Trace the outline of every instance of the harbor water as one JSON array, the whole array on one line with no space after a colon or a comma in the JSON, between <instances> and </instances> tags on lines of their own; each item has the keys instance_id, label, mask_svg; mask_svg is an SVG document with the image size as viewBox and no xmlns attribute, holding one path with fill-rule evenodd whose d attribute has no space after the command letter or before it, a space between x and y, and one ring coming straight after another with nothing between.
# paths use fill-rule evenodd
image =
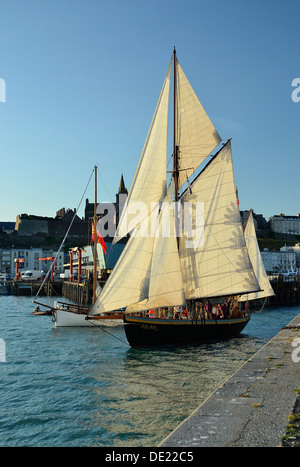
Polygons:
<instances>
[{"instance_id":1,"label":"harbor water","mask_svg":"<svg viewBox=\"0 0 300 467\"><path fill-rule=\"evenodd\" d=\"M251 321L239 337L227 341L199 346L170 347L162 349L131 349L127 343L123 327L111 328L105 332L99 327L77 328L55 328L50 316L30 316L34 308L31 297L0 296L0 345L0 395L1 405L0 446L52 446L155 447L249 358L296 316L300 311L300 306L270 309L252 313ZM42 300L52 303L51 297Z\"/></svg>"}]
</instances>

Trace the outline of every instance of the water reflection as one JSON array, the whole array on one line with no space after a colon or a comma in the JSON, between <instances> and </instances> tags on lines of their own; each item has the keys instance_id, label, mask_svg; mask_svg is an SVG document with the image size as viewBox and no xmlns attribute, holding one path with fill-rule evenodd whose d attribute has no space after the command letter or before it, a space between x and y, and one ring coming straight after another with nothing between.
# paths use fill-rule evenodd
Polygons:
<instances>
[{"instance_id":1,"label":"water reflection","mask_svg":"<svg viewBox=\"0 0 300 467\"><path fill-rule=\"evenodd\" d=\"M130 445L152 446L156 445L184 419L204 401L208 396L231 376L257 349L258 343L253 337L245 335L240 338L236 338L229 341L199 346L170 347L162 349L129 349L125 351L122 360L108 368L108 361L104 362L105 375L99 366L94 376L98 383L95 391L97 408L93 413L93 421L95 427L101 425L105 432L110 432L110 441L115 446L128 446L129 440L135 443ZM100 436L95 444L103 445L104 439ZM103 355L100 362L103 364Z\"/></svg>"},{"instance_id":2,"label":"water reflection","mask_svg":"<svg viewBox=\"0 0 300 467\"><path fill-rule=\"evenodd\" d=\"M101 425L110 431L114 446L127 446L130 439L131 445L152 446L159 444L167 435L171 431L206 399L210 394L227 380L249 358L258 350L289 321L284 311L277 310L272 316L272 321L270 324L270 313L267 309L264 313L253 314L251 326L247 327L241 336L229 340L198 346L190 345L186 346L144 349L127 349L123 355L123 359L106 374L105 381L108 386L105 398L100 390L98 394L98 409L94 416L94 422ZM117 330L117 335L123 339L123 331ZM98 439L100 446L104 439Z\"/></svg>"},{"instance_id":3,"label":"water reflection","mask_svg":"<svg viewBox=\"0 0 300 467\"><path fill-rule=\"evenodd\" d=\"M0 382L0 392L2 412L1 445L12 446L156 446L212 393L230 377L242 364L300 312L300 308L269 310L254 314L240 337L217 343L204 345L145 349L131 349L127 344L123 327L116 328L108 334L94 328L55 328L49 317L30 317L33 305L31 297L4 297L0 300L1 336L6 342L7 362L1 366L2 378Z\"/></svg>"}]
</instances>

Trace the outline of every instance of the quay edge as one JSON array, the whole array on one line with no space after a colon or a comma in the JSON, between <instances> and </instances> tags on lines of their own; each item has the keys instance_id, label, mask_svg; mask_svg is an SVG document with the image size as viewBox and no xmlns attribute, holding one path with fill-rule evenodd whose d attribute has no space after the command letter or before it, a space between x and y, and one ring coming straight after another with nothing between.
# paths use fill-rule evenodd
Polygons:
<instances>
[{"instance_id":1,"label":"quay edge","mask_svg":"<svg viewBox=\"0 0 300 467\"><path fill-rule=\"evenodd\" d=\"M288 416L291 415L296 404L300 386L300 363L294 355L300 356L300 351L296 354L297 348L291 344L296 339L300 339L300 313L274 337L255 354L234 374L218 389L210 396L158 446L165 447L281 447L289 423Z\"/></svg>"}]
</instances>

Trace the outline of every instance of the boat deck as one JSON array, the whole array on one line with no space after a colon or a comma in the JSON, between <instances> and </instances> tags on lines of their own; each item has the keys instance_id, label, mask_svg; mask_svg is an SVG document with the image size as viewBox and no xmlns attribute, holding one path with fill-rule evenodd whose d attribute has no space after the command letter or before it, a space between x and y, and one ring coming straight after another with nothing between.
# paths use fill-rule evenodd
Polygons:
<instances>
[{"instance_id":1,"label":"boat deck","mask_svg":"<svg viewBox=\"0 0 300 467\"><path fill-rule=\"evenodd\" d=\"M201 320L201 319L194 320L186 319L178 319L158 318L142 317L125 315L125 322L131 323L142 324L146 324L144 323L155 325L155 324L160 325L180 325L178 326L187 325L196 325L194 324L202 325L231 324L235 324L240 323L246 321L244 316L238 318L218 319Z\"/></svg>"}]
</instances>

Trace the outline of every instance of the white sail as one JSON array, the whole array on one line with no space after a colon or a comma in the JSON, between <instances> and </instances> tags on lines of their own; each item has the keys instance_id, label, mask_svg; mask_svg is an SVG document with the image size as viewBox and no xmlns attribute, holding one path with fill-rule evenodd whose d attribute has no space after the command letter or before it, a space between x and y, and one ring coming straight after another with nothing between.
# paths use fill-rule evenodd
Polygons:
<instances>
[{"instance_id":1,"label":"white sail","mask_svg":"<svg viewBox=\"0 0 300 467\"><path fill-rule=\"evenodd\" d=\"M171 68L171 61L168 70L159 98L148 133L129 192L118 226L114 242L125 236L142 220L148 215L151 209L151 203L160 202L166 195L166 169L168 106ZM136 216L136 209L143 208L143 211L140 216Z\"/></svg>"},{"instance_id":2,"label":"white sail","mask_svg":"<svg viewBox=\"0 0 300 467\"><path fill-rule=\"evenodd\" d=\"M128 241L119 258L100 295L96 300L89 314L94 315L99 313L117 310L138 302L148 298L150 273L151 267L153 249L154 237L148 236L147 237L132 235Z\"/></svg>"},{"instance_id":3,"label":"white sail","mask_svg":"<svg viewBox=\"0 0 300 467\"><path fill-rule=\"evenodd\" d=\"M186 182L186 178L190 176L218 144L222 140L205 111L203 107L186 77L178 61L176 67L177 72L176 76L177 82L177 91L176 112L177 119L176 126L176 142L179 147L179 157L180 163L179 182L178 184L179 188Z\"/></svg>"},{"instance_id":4,"label":"white sail","mask_svg":"<svg viewBox=\"0 0 300 467\"><path fill-rule=\"evenodd\" d=\"M203 203L203 230L200 244L192 248L185 232L181 239L179 252L181 260L185 293L187 299L203 297L215 297L225 295L234 295L259 290L259 285L254 274L246 246L237 202L232 163L231 145L229 141L204 169L192 185L192 194L188 189L182 198L183 217L187 202L195 203L199 202ZM191 222L196 223L196 218Z\"/></svg>"},{"instance_id":5,"label":"white sail","mask_svg":"<svg viewBox=\"0 0 300 467\"><path fill-rule=\"evenodd\" d=\"M264 298L275 295L272 287L268 278L261 256L257 240L253 219L253 214L251 209L248 218L244 232L245 239L249 254L255 274L260 286L261 291L241 296L239 301L244 301L253 300L257 299Z\"/></svg>"},{"instance_id":6,"label":"white sail","mask_svg":"<svg viewBox=\"0 0 300 467\"><path fill-rule=\"evenodd\" d=\"M174 231L174 213L172 209L172 200L171 191L169 187L167 196L161 206L158 223L152 235L143 236L139 234L137 228L136 235L131 236L124 249L100 296L96 301L90 313L92 315L107 311L117 310L126 306L135 311L161 307L180 305L185 304L177 242ZM150 222L148 218L144 222L147 226Z\"/></svg>"},{"instance_id":7,"label":"white sail","mask_svg":"<svg viewBox=\"0 0 300 467\"><path fill-rule=\"evenodd\" d=\"M154 308L182 305L186 303L183 288L182 277L176 237L175 234L174 209L172 198L171 186L169 186L167 196L162 204L154 240L153 249L153 257L151 267L148 299L138 304L133 304L127 311L142 309L144 310Z\"/></svg>"}]
</instances>

